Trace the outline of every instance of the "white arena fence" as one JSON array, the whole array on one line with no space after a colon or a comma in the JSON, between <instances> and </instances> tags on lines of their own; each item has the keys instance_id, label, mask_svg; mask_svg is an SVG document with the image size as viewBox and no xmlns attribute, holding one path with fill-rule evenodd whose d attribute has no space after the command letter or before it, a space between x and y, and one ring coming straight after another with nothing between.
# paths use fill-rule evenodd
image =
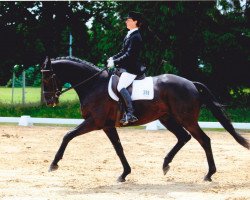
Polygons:
<instances>
[{"instance_id":1,"label":"white arena fence","mask_svg":"<svg viewBox=\"0 0 250 200\"><path fill-rule=\"evenodd\" d=\"M81 119L74 119L54 118L35 118L28 116L23 116L19 117L0 117L0 123L10 123L17 124L21 126L31 126L35 124L52 124L71 125L78 125L80 124L85 120ZM166 129L158 120L149 123L141 126L145 126L146 130L155 130ZM219 122L198 122L202 129L203 128L212 128L212 129L216 128L220 129L223 128ZM233 126L237 129L241 129L250 130L250 123L237 123L233 122Z\"/></svg>"}]
</instances>

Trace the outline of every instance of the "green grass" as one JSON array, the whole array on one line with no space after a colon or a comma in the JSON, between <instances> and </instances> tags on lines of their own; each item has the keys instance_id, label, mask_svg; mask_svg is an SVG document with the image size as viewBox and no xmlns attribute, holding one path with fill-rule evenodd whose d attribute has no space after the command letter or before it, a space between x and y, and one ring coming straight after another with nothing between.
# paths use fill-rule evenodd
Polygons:
<instances>
[{"instance_id":1,"label":"green grass","mask_svg":"<svg viewBox=\"0 0 250 200\"><path fill-rule=\"evenodd\" d=\"M80 104L77 95L73 89L67 92L60 97L60 102L58 106L53 108L45 106L41 106L39 102L40 100L40 92L41 92L40 88L27 88L26 102L29 102L24 105L22 103L22 97L21 99L22 89L20 88L15 89L15 103L11 105L11 88L0 87L0 116L9 117L19 117L23 115L29 115L32 117L60 118L81 118L80 108ZM227 108L226 112L230 119L234 122L250 122L250 107L241 107L239 108ZM213 116L209 110L203 108L200 114L199 121L218 121Z\"/></svg>"},{"instance_id":2,"label":"green grass","mask_svg":"<svg viewBox=\"0 0 250 200\"><path fill-rule=\"evenodd\" d=\"M41 88L27 87L25 89L25 103L29 104L32 103L36 103L40 102L41 94ZM5 104L12 104L12 88L0 87L0 103ZM74 101L79 99L75 91L73 90L69 90L69 91L63 94L60 98L60 102ZM21 104L22 102L22 88L14 88L13 103L16 104Z\"/></svg>"},{"instance_id":3,"label":"green grass","mask_svg":"<svg viewBox=\"0 0 250 200\"><path fill-rule=\"evenodd\" d=\"M74 118L78 119L81 118L80 109L80 105L79 101L67 101L60 103L58 106L54 107L48 107L44 105L41 105L37 103L33 103L25 105L19 104L14 105L6 104L0 104L0 116L9 117L19 117L23 115L28 115L32 117L54 118Z\"/></svg>"},{"instance_id":4,"label":"green grass","mask_svg":"<svg viewBox=\"0 0 250 200\"><path fill-rule=\"evenodd\" d=\"M73 118L80 119L81 117L80 108L80 104L78 100L74 100L76 101L66 101L62 102L56 107L49 107L35 103L29 104L24 106L21 104L12 105L8 104L0 104L0 116L9 117L19 117L23 115L29 115L32 117L56 118ZM227 109L226 112L230 119L234 122L250 122L250 108L235 108L233 109ZM217 119L215 119L210 111L204 108L203 107L200 114L199 121L217 121Z\"/></svg>"},{"instance_id":5,"label":"green grass","mask_svg":"<svg viewBox=\"0 0 250 200\"><path fill-rule=\"evenodd\" d=\"M80 105L77 94L74 90L70 90L62 95L59 100L59 106L52 108L53 107L48 107L44 105L40 105L41 92L41 88L27 87L25 90L25 105L22 104L22 88L14 88L14 100L12 105L12 88L0 87L0 116L9 117L19 117L23 115L29 115L33 117L59 118L81 118L80 109Z\"/></svg>"}]
</instances>

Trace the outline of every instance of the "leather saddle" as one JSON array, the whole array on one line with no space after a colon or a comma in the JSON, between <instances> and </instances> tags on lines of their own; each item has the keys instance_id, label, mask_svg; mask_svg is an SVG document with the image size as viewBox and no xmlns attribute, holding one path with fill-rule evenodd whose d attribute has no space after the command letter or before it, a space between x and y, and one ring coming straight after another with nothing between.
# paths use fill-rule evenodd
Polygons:
<instances>
[{"instance_id":1,"label":"leather saddle","mask_svg":"<svg viewBox=\"0 0 250 200\"><path fill-rule=\"evenodd\" d=\"M122 68L119 68L115 69L112 73L113 76L111 76L112 82L112 83L111 87L114 93L119 97L120 97L120 93L118 92L117 87L119 80L119 78L123 72L126 72L126 70ZM141 75L137 75L136 79L134 80L144 80L142 79L146 78L145 71L146 71L146 67L142 66L142 70L143 72ZM131 84L127 89L129 92L131 96L132 93L132 85L134 84Z\"/></svg>"}]
</instances>

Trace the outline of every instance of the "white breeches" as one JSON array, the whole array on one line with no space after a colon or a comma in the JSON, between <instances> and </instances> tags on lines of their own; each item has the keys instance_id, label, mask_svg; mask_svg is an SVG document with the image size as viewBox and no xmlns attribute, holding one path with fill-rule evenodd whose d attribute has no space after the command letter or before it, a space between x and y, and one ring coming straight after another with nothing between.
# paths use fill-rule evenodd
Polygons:
<instances>
[{"instance_id":1,"label":"white breeches","mask_svg":"<svg viewBox=\"0 0 250 200\"><path fill-rule=\"evenodd\" d=\"M117 87L118 92L122 91L121 90L121 89L126 88L131 84L136 77L136 75L126 72L123 72L120 77L119 80Z\"/></svg>"}]
</instances>

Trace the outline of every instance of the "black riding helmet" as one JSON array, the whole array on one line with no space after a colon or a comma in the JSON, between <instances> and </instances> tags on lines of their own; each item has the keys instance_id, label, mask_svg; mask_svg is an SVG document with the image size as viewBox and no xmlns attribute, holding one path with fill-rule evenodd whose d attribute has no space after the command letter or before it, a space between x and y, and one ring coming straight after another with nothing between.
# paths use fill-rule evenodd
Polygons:
<instances>
[{"instance_id":1,"label":"black riding helmet","mask_svg":"<svg viewBox=\"0 0 250 200\"><path fill-rule=\"evenodd\" d=\"M125 18L127 19L131 18L132 19L135 21L135 20L139 23L137 25L141 26L141 25L144 21L144 19L141 13L133 11L132 11L130 12L129 12L127 17Z\"/></svg>"}]
</instances>

